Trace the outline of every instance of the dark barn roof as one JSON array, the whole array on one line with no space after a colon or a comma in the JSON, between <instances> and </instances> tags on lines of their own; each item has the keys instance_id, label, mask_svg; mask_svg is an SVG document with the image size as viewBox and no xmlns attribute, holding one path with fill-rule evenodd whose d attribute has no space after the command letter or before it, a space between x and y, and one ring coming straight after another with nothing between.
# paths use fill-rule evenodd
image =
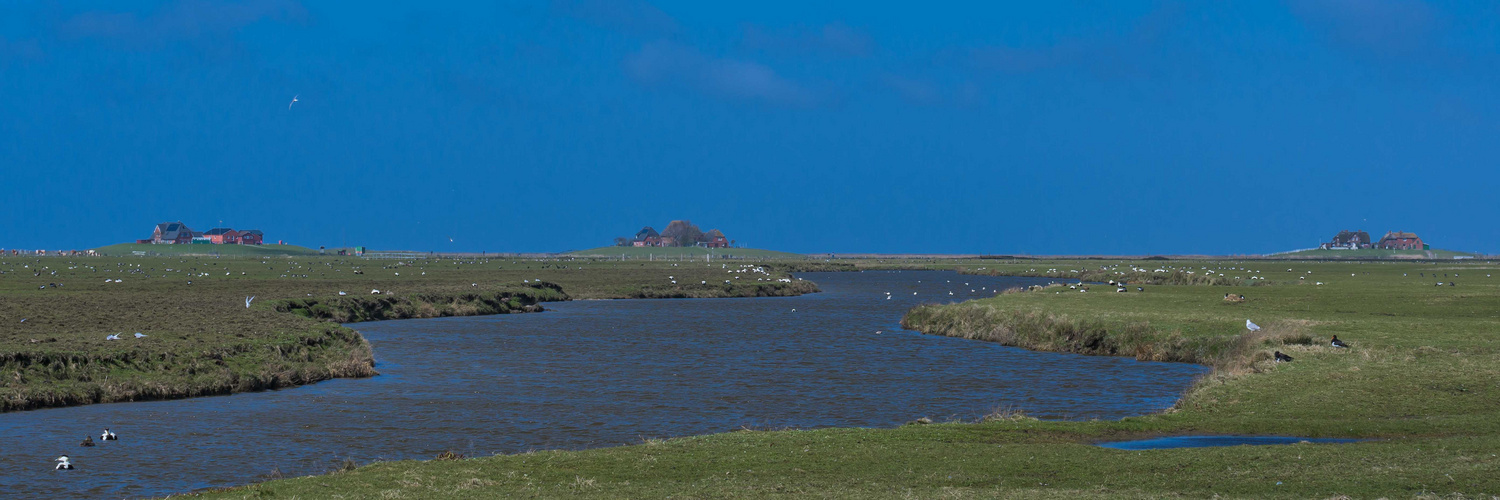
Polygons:
<instances>
[{"instance_id":1,"label":"dark barn roof","mask_svg":"<svg viewBox=\"0 0 1500 500\"><path fill-rule=\"evenodd\" d=\"M174 240L178 238L181 233L186 232L190 237L193 231L180 221L176 222L165 222L157 224L155 232L159 233L162 240Z\"/></svg>"}]
</instances>

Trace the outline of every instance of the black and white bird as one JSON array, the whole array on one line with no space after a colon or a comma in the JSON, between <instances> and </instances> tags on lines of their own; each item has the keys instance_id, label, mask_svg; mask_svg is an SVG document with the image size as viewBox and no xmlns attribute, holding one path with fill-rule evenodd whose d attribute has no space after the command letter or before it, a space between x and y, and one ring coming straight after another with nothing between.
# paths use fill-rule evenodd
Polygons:
<instances>
[{"instance_id":1,"label":"black and white bird","mask_svg":"<svg viewBox=\"0 0 1500 500\"><path fill-rule=\"evenodd\" d=\"M1350 347L1346 342L1339 340L1335 334L1332 338L1330 345L1336 348L1348 348Z\"/></svg>"},{"instance_id":2,"label":"black and white bird","mask_svg":"<svg viewBox=\"0 0 1500 500\"><path fill-rule=\"evenodd\" d=\"M101 441L109 441L118 440L118 436L107 428L102 431L101 437Z\"/></svg>"},{"instance_id":3,"label":"black and white bird","mask_svg":"<svg viewBox=\"0 0 1500 500\"><path fill-rule=\"evenodd\" d=\"M70 462L68 456L63 455L58 458L54 461L58 462L56 466L55 465L55 470L73 470L74 466Z\"/></svg>"},{"instance_id":4,"label":"black and white bird","mask_svg":"<svg viewBox=\"0 0 1500 500\"><path fill-rule=\"evenodd\" d=\"M1275 351L1274 356L1275 362L1289 362L1293 361L1293 358L1279 351Z\"/></svg>"}]
</instances>

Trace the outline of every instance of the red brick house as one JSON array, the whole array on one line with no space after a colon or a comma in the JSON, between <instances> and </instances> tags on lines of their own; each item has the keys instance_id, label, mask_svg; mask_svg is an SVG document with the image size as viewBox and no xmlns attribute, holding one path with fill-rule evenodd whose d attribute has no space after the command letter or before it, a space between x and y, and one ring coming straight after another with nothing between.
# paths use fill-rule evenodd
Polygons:
<instances>
[{"instance_id":1,"label":"red brick house","mask_svg":"<svg viewBox=\"0 0 1500 500\"><path fill-rule=\"evenodd\" d=\"M661 237L655 229L649 226L647 226L638 231L632 241L632 246L639 247L658 247L663 246Z\"/></svg>"},{"instance_id":2,"label":"red brick house","mask_svg":"<svg viewBox=\"0 0 1500 500\"><path fill-rule=\"evenodd\" d=\"M230 228L215 228L203 233L213 244L240 244L241 232Z\"/></svg>"},{"instance_id":3,"label":"red brick house","mask_svg":"<svg viewBox=\"0 0 1500 500\"><path fill-rule=\"evenodd\" d=\"M193 231L180 221L176 222L166 222L157 224L152 235L151 242L157 244L190 244L195 235Z\"/></svg>"},{"instance_id":4,"label":"red brick house","mask_svg":"<svg viewBox=\"0 0 1500 500\"><path fill-rule=\"evenodd\" d=\"M1425 249L1425 245L1421 239L1413 233L1407 232L1396 232L1392 231L1383 236L1379 242L1375 244L1375 248L1387 249L1420 250Z\"/></svg>"},{"instance_id":5,"label":"red brick house","mask_svg":"<svg viewBox=\"0 0 1500 500\"><path fill-rule=\"evenodd\" d=\"M730 246L730 242L720 230L716 229L713 229L705 233L705 243L708 248L727 248Z\"/></svg>"},{"instance_id":6,"label":"red brick house","mask_svg":"<svg viewBox=\"0 0 1500 500\"><path fill-rule=\"evenodd\" d=\"M239 244L248 245L259 245L263 244L263 233L259 230L246 230L240 232L239 239Z\"/></svg>"}]
</instances>

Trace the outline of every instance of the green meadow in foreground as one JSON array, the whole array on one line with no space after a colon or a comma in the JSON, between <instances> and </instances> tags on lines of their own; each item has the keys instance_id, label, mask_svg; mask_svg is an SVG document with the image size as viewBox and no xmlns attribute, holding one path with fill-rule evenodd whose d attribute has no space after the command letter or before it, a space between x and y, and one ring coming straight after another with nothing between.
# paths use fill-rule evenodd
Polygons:
<instances>
[{"instance_id":1,"label":"green meadow in foreground","mask_svg":"<svg viewBox=\"0 0 1500 500\"><path fill-rule=\"evenodd\" d=\"M1500 494L1500 277L1491 263L1418 263L991 261L969 263L968 272L1126 278L1127 293L1096 283L1086 293L1059 285L952 305L918 307L904 321L920 331L1054 350L1194 361L1216 367L1167 412L1115 421L1058 422L1036 420L1003 410L980 422L913 424L898 428L749 431L641 442L633 446L566 452L538 452L505 456L377 463L331 473L195 494L212 498L471 498L475 497L724 498L767 497L885 498L1268 497L1297 498L1491 498ZM1364 438L1356 444L1264 446L1128 451L1092 446L1099 441L1202 433ZM1327 345L1332 334L1354 346L1344 351ZM1210 268L1227 279L1206 285L1201 278ZM1275 364L1269 353L1280 350L1296 360ZM1246 318L1265 328L1247 336Z\"/></svg>"},{"instance_id":2,"label":"green meadow in foreground","mask_svg":"<svg viewBox=\"0 0 1500 500\"><path fill-rule=\"evenodd\" d=\"M361 335L338 322L538 311L544 302L575 299L775 296L816 292L816 284L805 281L780 282L786 274L727 273L725 268L759 264L751 262L614 262L567 259L463 259L373 260L333 257L30 257L0 256L0 411L108 402L189 397L279 388L339 377L362 377L376 374L375 354ZM105 340L116 333L122 340Z\"/></svg>"}]
</instances>

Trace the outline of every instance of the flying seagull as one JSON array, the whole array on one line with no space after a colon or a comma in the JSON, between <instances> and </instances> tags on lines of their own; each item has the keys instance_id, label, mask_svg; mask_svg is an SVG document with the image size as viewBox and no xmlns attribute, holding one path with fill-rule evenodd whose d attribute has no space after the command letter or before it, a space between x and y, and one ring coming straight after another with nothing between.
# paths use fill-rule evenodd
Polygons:
<instances>
[{"instance_id":1,"label":"flying seagull","mask_svg":"<svg viewBox=\"0 0 1500 500\"><path fill-rule=\"evenodd\" d=\"M250 308L252 303L255 298L255 296L247 296L245 299L245 306L246 308Z\"/></svg>"},{"instance_id":2,"label":"flying seagull","mask_svg":"<svg viewBox=\"0 0 1500 500\"><path fill-rule=\"evenodd\" d=\"M1261 327L1247 319L1246 322L1246 327L1251 331L1260 331Z\"/></svg>"},{"instance_id":3,"label":"flying seagull","mask_svg":"<svg viewBox=\"0 0 1500 500\"><path fill-rule=\"evenodd\" d=\"M290 110L292 106L295 102L298 102L298 97L301 95L299 94L295 95L294 96L294 97L288 106L288 110Z\"/></svg>"}]
</instances>

